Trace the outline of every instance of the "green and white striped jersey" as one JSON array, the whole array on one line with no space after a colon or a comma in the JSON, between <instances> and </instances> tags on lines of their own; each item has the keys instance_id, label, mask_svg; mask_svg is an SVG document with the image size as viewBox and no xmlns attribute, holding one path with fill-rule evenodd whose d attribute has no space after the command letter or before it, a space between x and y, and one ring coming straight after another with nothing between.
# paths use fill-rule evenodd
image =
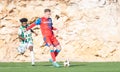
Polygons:
<instances>
[{"instance_id":1,"label":"green and white striped jersey","mask_svg":"<svg viewBox=\"0 0 120 72\"><path fill-rule=\"evenodd\" d=\"M30 43L31 42L32 44L33 40L32 38L32 34L31 30L26 31L26 28L24 26L20 26L19 30L18 31L18 35L22 37L23 38L27 39L25 40L21 40L22 43Z\"/></svg>"}]
</instances>

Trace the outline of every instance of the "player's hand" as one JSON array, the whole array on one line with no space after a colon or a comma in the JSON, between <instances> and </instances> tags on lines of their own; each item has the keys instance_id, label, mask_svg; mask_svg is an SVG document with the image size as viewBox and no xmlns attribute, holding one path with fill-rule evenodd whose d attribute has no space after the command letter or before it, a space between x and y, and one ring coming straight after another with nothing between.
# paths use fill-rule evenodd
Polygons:
<instances>
[{"instance_id":1,"label":"player's hand","mask_svg":"<svg viewBox=\"0 0 120 72\"><path fill-rule=\"evenodd\" d=\"M59 37L57 34L56 37Z\"/></svg>"},{"instance_id":2,"label":"player's hand","mask_svg":"<svg viewBox=\"0 0 120 72\"><path fill-rule=\"evenodd\" d=\"M38 36L37 32L36 34L35 32L35 36Z\"/></svg>"}]
</instances>

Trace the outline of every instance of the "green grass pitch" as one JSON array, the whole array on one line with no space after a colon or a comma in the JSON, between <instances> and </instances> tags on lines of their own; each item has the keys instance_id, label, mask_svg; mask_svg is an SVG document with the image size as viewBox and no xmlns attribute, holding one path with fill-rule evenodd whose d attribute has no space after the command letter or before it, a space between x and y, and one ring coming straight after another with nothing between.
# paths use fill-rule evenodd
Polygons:
<instances>
[{"instance_id":1,"label":"green grass pitch","mask_svg":"<svg viewBox=\"0 0 120 72\"><path fill-rule=\"evenodd\" d=\"M46 62L37 62L35 66L31 66L29 62L24 62L20 63L14 62L9 63L1 62L0 65L0 72L120 72L120 62L71 62L71 66L69 67L64 67L62 62L58 63L62 66L58 68L53 67L51 64L52 63Z\"/></svg>"}]
</instances>

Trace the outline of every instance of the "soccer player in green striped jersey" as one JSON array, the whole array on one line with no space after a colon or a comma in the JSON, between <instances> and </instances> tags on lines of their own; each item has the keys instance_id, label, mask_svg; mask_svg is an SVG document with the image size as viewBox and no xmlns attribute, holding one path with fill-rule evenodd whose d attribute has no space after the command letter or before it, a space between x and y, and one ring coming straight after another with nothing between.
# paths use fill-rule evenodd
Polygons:
<instances>
[{"instance_id":1,"label":"soccer player in green striped jersey","mask_svg":"<svg viewBox=\"0 0 120 72\"><path fill-rule=\"evenodd\" d=\"M33 45L32 33L34 33L36 35L38 34L36 33L31 29L27 31L26 30L27 26L29 26L29 24L27 24L28 20L27 18L21 18L20 20L21 24L20 28L19 26L18 35L20 40L20 44L18 48L18 52L19 50L20 54L24 54L25 50L28 48L29 48L31 57L32 65L34 66L35 63L34 58Z\"/></svg>"}]
</instances>

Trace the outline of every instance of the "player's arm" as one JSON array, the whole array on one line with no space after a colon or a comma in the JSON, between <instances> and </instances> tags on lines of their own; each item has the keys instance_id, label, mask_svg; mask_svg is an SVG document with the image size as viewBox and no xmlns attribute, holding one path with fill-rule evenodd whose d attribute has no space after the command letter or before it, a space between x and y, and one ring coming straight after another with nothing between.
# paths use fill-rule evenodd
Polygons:
<instances>
[{"instance_id":1,"label":"player's arm","mask_svg":"<svg viewBox=\"0 0 120 72\"><path fill-rule=\"evenodd\" d=\"M52 26L52 30L55 30L56 36L57 38L58 36L59 30L57 28L53 27Z\"/></svg>"},{"instance_id":2,"label":"player's arm","mask_svg":"<svg viewBox=\"0 0 120 72\"><path fill-rule=\"evenodd\" d=\"M20 35L18 35L18 38L22 40L25 40L25 38L24 38Z\"/></svg>"},{"instance_id":3,"label":"player's arm","mask_svg":"<svg viewBox=\"0 0 120 72\"><path fill-rule=\"evenodd\" d=\"M57 30L57 28L53 27L53 23L51 17L50 20L52 24L51 23L52 27L52 30Z\"/></svg>"},{"instance_id":4,"label":"player's arm","mask_svg":"<svg viewBox=\"0 0 120 72\"><path fill-rule=\"evenodd\" d=\"M52 30L57 30L57 28L53 27L53 23L51 24L52 26ZM52 23L52 18L51 21Z\"/></svg>"},{"instance_id":5,"label":"player's arm","mask_svg":"<svg viewBox=\"0 0 120 72\"><path fill-rule=\"evenodd\" d=\"M39 17L37 20L28 27L27 26L26 30L30 30L32 28L37 25L40 25L41 23L41 19Z\"/></svg>"},{"instance_id":6,"label":"player's arm","mask_svg":"<svg viewBox=\"0 0 120 72\"><path fill-rule=\"evenodd\" d=\"M55 30L56 32L57 35L59 31L57 28L53 27L53 22L52 24L52 30Z\"/></svg>"},{"instance_id":7,"label":"player's arm","mask_svg":"<svg viewBox=\"0 0 120 72\"><path fill-rule=\"evenodd\" d=\"M21 40L25 40L24 36L23 38L22 35L22 30L20 28L18 31L18 38Z\"/></svg>"},{"instance_id":8,"label":"player's arm","mask_svg":"<svg viewBox=\"0 0 120 72\"><path fill-rule=\"evenodd\" d=\"M31 32L35 34L37 37L38 34L34 31L31 29Z\"/></svg>"}]
</instances>

